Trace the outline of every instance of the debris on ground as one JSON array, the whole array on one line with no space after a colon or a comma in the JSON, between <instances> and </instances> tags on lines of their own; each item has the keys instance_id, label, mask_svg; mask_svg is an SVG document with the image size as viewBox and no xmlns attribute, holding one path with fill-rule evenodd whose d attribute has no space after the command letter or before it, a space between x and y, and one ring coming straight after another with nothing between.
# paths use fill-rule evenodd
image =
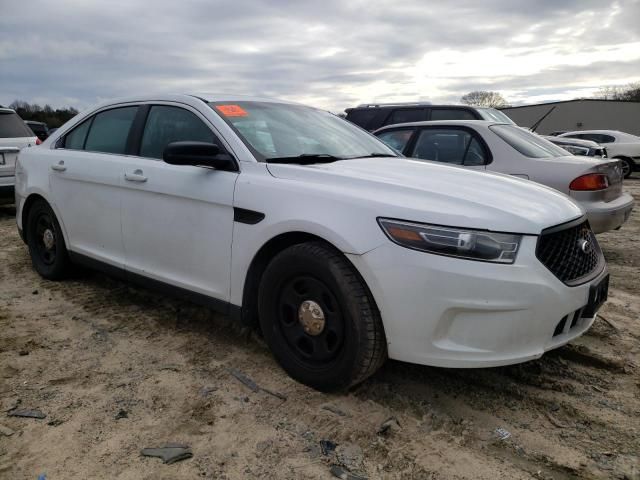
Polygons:
<instances>
[{"instance_id":1,"label":"debris on ground","mask_svg":"<svg viewBox=\"0 0 640 480\"><path fill-rule=\"evenodd\" d=\"M497 427L494 431L495 436L500 440L504 441L505 440L509 439L511 437L511 433L505 429L501 427Z\"/></svg>"},{"instance_id":2,"label":"debris on ground","mask_svg":"<svg viewBox=\"0 0 640 480\"><path fill-rule=\"evenodd\" d=\"M345 417L348 414L343 411L332 405L323 405L321 408L337 415Z\"/></svg>"},{"instance_id":3,"label":"debris on ground","mask_svg":"<svg viewBox=\"0 0 640 480\"><path fill-rule=\"evenodd\" d=\"M122 409L121 408L115 416L115 420L123 419L124 418L128 418L128 411Z\"/></svg>"},{"instance_id":4,"label":"debris on ground","mask_svg":"<svg viewBox=\"0 0 640 480\"><path fill-rule=\"evenodd\" d=\"M3 425L0 425L0 435L6 436L10 436L14 434L15 432L11 429L10 428Z\"/></svg>"},{"instance_id":5,"label":"debris on ground","mask_svg":"<svg viewBox=\"0 0 640 480\"><path fill-rule=\"evenodd\" d=\"M227 371L239 381L243 384L248 388L254 392L259 392L260 388L255 381L254 381L249 377L240 371L234 368L228 368Z\"/></svg>"},{"instance_id":6,"label":"debris on ground","mask_svg":"<svg viewBox=\"0 0 640 480\"><path fill-rule=\"evenodd\" d=\"M554 416L549 412L545 412L546 416L553 425L559 428L569 428L569 425L561 421Z\"/></svg>"},{"instance_id":7,"label":"debris on ground","mask_svg":"<svg viewBox=\"0 0 640 480\"><path fill-rule=\"evenodd\" d=\"M212 393L218 390L218 388L216 387L202 387L199 391L199 392L201 396L206 398L207 397Z\"/></svg>"},{"instance_id":8,"label":"debris on ground","mask_svg":"<svg viewBox=\"0 0 640 480\"><path fill-rule=\"evenodd\" d=\"M167 443L164 447L152 448L145 448L140 451L143 456L162 458L164 464L172 464L179 461L191 458L193 454L189 446L175 443Z\"/></svg>"},{"instance_id":9,"label":"debris on ground","mask_svg":"<svg viewBox=\"0 0 640 480\"><path fill-rule=\"evenodd\" d=\"M271 395L284 401L288 400L287 399L287 397L279 392L268 389L264 387L259 387L260 389L266 393Z\"/></svg>"},{"instance_id":10,"label":"debris on ground","mask_svg":"<svg viewBox=\"0 0 640 480\"><path fill-rule=\"evenodd\" d=\"M320 440L319 444L323 455L327 456L334 452L337 446L337 444L336 443L329 440Z\"/></svg>"},{"instance_id":11,"label":"debris on ground","mask_svg":"<svg viewBox=\"0 0 640 480\"><path fill-rule=\"evenodd\" d=\"M331 465L330 471L333 476L342 480L367 480L367 477L361 476L350 472L342 467L338 465Z\"/></svg>"},{"instance_id":12,"label":"debris on ground","mask_svg":"<svg viewBox=\"0 0 640 480\"><path fill-rule=\"evenodd\" d=\"M56 427L63 424L64 422L64 421L59 419L55 419L48 422L47 425L51 426Z\"/></svg>"},{"instance_id":13,"label":"debris on ground","mask_svg":"<svg viewBox=\"0 0 640 480\"><path fill-rule=\"evenodd\" d=\"M344 443L336 447L336 457L339 464L351 470L359 470L362 468L364 461L364 455L362 450L358 445L351 443Z\"/></svg>"},{"instance_id":14,"label":"debris on ground","mask_svg":"<svg viewBox=\"0 0 640 480\"><path fill-rule=\"evenodd\" d=\"M378 435L385 436L393 432L401 430L400 424L395 417L390 417L381 424L377 432Z\"/></svg>"},{"instance_id":15,"label":"debris on ground","mask_svg":"<svg viewBox=\"0 0 640 480\"><path fill-rule=\"evenodd\" d=\"M33 409L13 409L8 412L8 416L29 418L42 419L46 418L46 414L45 414L39 410Z\"/></svg>"}]
</instances>

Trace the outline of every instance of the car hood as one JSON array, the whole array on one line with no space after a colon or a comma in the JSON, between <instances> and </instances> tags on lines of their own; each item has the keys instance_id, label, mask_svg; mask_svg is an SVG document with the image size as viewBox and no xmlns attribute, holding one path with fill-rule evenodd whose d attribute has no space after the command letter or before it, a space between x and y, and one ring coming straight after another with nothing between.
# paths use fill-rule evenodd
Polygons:
<instances>
[{"instance_id":1,"label":"car hood","mask_svg":"<svg viewBox=\"0 0 640 480\"><path fill-rule=\"evenodd\" d=\"M267 164L268 170L276 178L305 183L307 189L343 197L346 203L362 208L378 217L388 217L435 224L527 234L538 234L545 228L563 223L581 216L585 213L579 205L560 192L536 183L506 175L477 171L433 162L396 158L369 158L347 160L324 164L307 165L283 164Z\"/></svg>"}]
</instances>

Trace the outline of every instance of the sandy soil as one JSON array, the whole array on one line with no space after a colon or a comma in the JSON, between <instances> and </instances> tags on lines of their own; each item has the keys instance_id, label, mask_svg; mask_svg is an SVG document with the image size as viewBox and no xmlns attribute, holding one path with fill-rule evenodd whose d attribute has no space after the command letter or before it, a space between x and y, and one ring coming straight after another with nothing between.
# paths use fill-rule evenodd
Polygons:
<instances>
[{"instance_id":1,"label":"sandy soil","mask_svg":"<svg viewBox=\"0 0 640 480\"><path fill-rule=\"evenodd\" d=\"M449 370L389 362L378 374L348 394L326 396L294 382L282 372L259 339L204 309L89 272L61 284L42 280L32 271L26 249L18 237L12 208L0 206L0 479L34 479L45 472L48 479L141 479L332 478L328 468L336 462L371 478L452 479L456 478L509 479L640 478L640 248L640 208L622 230L600 236L612 275L610 298L591 331L573 343L526 364L506 368L473 370ZM160 459L140 457L141 448L160 446L169 441L191 445L193 458L165 466ZM282 399L263 390L252 391L234 377L229 369L238 369L262 387L287 397ZM7 411L14 407L40 409L47 417L41 420L8 416ZM318 442L326 439L339 444L336 451L324 456ZM640 202L640 177L625 183ZM391 416L397 420L385 434L378 433L381 424ZM500 427L511 435L502 441L495 432ZM8 428L15 433L7 437L1 431Z\"/></svg>"}]
</instances>

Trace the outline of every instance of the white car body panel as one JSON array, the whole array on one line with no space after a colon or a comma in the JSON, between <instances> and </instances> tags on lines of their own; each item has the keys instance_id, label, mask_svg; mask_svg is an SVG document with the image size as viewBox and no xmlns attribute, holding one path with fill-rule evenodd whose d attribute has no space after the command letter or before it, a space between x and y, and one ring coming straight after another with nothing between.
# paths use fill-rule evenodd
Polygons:
<instances>
[{"instance_id":1,"label":"white car body panel","mask_svg":"<svg viewBox=\"0 0 640 480\"><path fill-rule=\"evenodd\" d=\"M392 158L354 159L319 165L266 164L258 162L237 135L207 104L193 96L142 97L103 104L77 117L55 132L41 147L24 151L19 157L16 189L18 226L22 231L25 200L34 193L46 198L58 217L70 250L137 274L196 292L238 307L242 306L247 272L258 251L277 235L301 232L319 237L343 252L363 277L381 312L391 358L425 364L455 367L474 367L507 364L531 359L582 334L594 319L586 319L576 328L552 338L553 328L562 317L586 305L589 289L606 274L606 267L597 278L572 288L558 280L535 256L536 238L543 230L584 216L582 206L552 188L500 174L488 174L435 163ZM180 104L199 114L239 162L240 172L227 172L198 167L169 165L155 159L55 149L56 141L81 121L102 108L131 102ZM524 234L515 264L503 265L459 259L410 250L390 242L376 221L380 216L443 225ZM255 225L233 222L233 207L262 212L265 218ZM127 182L124 174L146 176L146 182ZM96 161L82 164L81 157L93 156ZM65 171L50 170L64 160ZM206 101L235 98L205 96Z\"/></svg>"}]
</instances>

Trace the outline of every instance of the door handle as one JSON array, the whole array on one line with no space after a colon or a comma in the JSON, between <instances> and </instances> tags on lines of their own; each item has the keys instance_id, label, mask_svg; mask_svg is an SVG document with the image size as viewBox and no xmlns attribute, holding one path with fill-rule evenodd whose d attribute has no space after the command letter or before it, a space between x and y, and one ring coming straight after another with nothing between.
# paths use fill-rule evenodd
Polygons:
<instances>
[{"instance_id":1,"label":"door handle","mask_svg":"<svg viewBox=\"0 0 640 480\"><path fill-rule=\"evenodd\" d=\"M142 183L147 181L147 177L143 175L143 171L141 169L137 169L132 173L125 172L125 178L127 181L138 182Z\"/></svg>"},{"instance_id":2,"label":"door handle","mask_svg":"<svg viewBox=\"0 0 640 480\"><path fill-rule=\"evenodd\" d=\"M63 172L66 171L66 166L64 165L64 161L60 161L56 164L51 165L51 169L55 171Z\"/></svg>"}]
</instances>

